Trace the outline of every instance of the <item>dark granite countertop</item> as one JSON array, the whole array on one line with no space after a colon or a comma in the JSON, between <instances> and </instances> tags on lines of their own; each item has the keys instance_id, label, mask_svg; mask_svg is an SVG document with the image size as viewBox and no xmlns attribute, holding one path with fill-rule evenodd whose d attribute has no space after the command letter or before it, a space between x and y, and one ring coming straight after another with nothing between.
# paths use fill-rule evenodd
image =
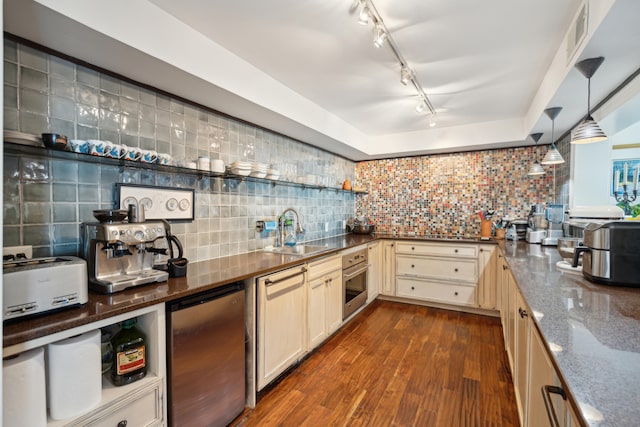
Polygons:
<instances>
[{"instance_id":1,"label":"dark granite countertop","mask_svg":"<svg viewBox=\"0 0 640 427\"><path fill-rule=\"evenodd\" d=\"M90 291L88 303L80 307L52 313L29 319L17 319L3 325L3 348L16 344L114 316L148 306L173 300L218 287L230 283L266 274L303 263L347 248L360 245L376 240L376 236L348 234L340 236L308 242L309 244L327 246L327 251L306 256L285 255L259 251L189 264L187 277L171 279L164 283L145 285L129 289L109 295L103 295Z\"/></svg>"},{"instance_id":2,"label":"dark granite countertop","mask_svg":"<svg viewBox=\"0 0 640 427\"><path fill-rule=\"evenodd\" d=\"M561 259L555 247L543 247L522 242L507 241L500 244L516 281L533 315L535 323L545 342L576 407L580 408L584 421L589 425L602 427L638 425L640 418L640 333L640 288L614 287L595 284L587 280L583 276L559 271L555 265Z\"/></svg>"}]
</instances>

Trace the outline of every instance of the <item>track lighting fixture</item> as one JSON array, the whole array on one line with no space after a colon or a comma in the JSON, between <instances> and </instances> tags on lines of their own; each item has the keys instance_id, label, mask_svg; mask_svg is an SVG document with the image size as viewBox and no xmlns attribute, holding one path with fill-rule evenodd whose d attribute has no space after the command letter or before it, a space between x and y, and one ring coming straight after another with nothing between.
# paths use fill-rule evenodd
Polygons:
<instances>
[{"instance_id":1,"label":"track lighting fixture","mask_svg":"<svg viewBox=\"0 0 640 427\"><path fill-rule=\"evenodd\" d=\"M374 29L374 38L373 43L376 48L380 48L384 43L386 39L387 35L384 29L380 24L376 24L375 28Z\"/></svg>"},{"instance_id":2,"label":"track lighting fixture","mask_svg":"<svg viewBox=\"0 0 640 427\"><path fill-rule=\"evenodd\" d=\"M409 82L412 76L412 73L410 69L405 65L404 64L401 68L401 76L400 80L402 84L407 85L408 85Z\"/></svg>"},{"instance_id":3,"label":"track lighting fixture","mask_svg":"<svg viewBox=\"0 0 640 427\"><path fill-rule=\"evenodd\" d=\"M389 47L400 65L400 80L402 84L414 87L420 100L420 104L416 107L416 111L420 113L428 109L429 117L429 127L435 126L435 116L436 112L423 89L414 72L408 65L392 37L383 20L376 8L372 0L356 0L353 4L352 11L360 4L360 9L357 22L365 26L370 21L374 24L373 33L373 43L376 48L380 48L386 43Z\"/></svg>"},{"instance_id":4,"label":"track lighting fixture","mask_svg":"<svg viewBox=\"0 0 640 427\"><path fill-rule=\"evenodd\" d=\"M607 139L606 135L592 117L590 109L590 80L604 60L604 57L597 57L583 60L575 64L575 67L588 79L587 115L583 121L575 128L570 142L573 144L581 144L599 142Z\"/></svg>"},{"instance_id":5,"label":"track lighting fixture","mask_svg":"<svg viewBox=\"0 0 640 427\"><path fill-rule=\"evenodd\" d=\"M358 24L365 25L367 25L369 21L369 9L365 3L362 3L360 12L358 18Z\"/></svg>"}]
</instances>

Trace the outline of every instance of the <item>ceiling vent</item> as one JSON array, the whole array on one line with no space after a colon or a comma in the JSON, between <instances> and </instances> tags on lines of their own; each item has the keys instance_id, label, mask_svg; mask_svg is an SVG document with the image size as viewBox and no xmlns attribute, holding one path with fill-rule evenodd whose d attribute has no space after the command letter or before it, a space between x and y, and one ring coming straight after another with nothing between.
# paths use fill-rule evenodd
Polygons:
<instances>
[{"instance_id":1,"label":"ceiling vent","mask_svg":"<svg viewBox=\"0 0 640 427\"><path fill-rule=\"evenodd\" d=\"M567 64L571 63L574 56L579 47L585 38L587 33L588 15L587 2L583 2L576 16L571 25L567 34Z\"/></svg>"}]
</instances>

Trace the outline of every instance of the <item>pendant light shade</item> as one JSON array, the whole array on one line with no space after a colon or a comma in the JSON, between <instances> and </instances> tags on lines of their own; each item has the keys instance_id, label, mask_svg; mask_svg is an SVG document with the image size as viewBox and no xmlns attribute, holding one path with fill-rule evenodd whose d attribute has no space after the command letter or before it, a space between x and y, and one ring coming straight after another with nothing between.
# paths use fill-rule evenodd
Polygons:
<instances>
[{"instance_id":1,"label":"pendant light shade","mask_svg":"<svg viewBox=\"0 0 640 427\"><path fill-rule=\"evenodd\" d=\"M542 175L546 173L538 160L538 150L537 143L543 134L541 133L536 133L529 136L534 140L536 144L535 151L535 159L530 165L527 175L531 176Z\"/></svg>"},{"instance_id":2,"label":"pendant light shade","mask_svg":"<svg viewBox=\"0 0 640 427\"><path fill-rule=\"evenodd\" d=\"M547 165L560 164L565 162L562 156L555 146L554 137L554 129L555 119L562 109L562 107L553 107L545 110L545 114L552 120L552 124L551 139L552 143L551 146L545 155L541 162L542 165Z\"/></svg>"},{"instance_id":3,"label":"pendant light shade","mask_svg":"<svg viewBox=\"0 0 640 427\"><path fill-rule=\"evenodd\" d=\"M571 144L581 144L599 142L607 139L606 135L591 116L590 105L590 81L592 77L604 60L604 57L597 57L583 60L575 64L575 66L588 80L588 102L587 115L583 121L576 127L572 135Z\"/></svg>"}]
</instances>

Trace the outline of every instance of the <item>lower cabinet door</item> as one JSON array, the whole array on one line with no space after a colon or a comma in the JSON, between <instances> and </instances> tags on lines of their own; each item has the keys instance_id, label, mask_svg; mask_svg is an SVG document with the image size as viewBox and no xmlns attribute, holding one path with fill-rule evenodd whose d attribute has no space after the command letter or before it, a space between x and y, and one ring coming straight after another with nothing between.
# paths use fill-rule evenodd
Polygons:
<instances>
[{"instance_id":1,"label":"lower cabinet door","mask_svg":"<svg viewBox=\"0 0 640 427\"><path fill-rule=\"evenodd\" d=\"M468 286L431 281L423 280L418 280L411 278L398 277L397 282L396 296L440 302L458 305L468 305L472 306L476 304L476 288L473 286Z\"/></svg>"}]
</instances>

